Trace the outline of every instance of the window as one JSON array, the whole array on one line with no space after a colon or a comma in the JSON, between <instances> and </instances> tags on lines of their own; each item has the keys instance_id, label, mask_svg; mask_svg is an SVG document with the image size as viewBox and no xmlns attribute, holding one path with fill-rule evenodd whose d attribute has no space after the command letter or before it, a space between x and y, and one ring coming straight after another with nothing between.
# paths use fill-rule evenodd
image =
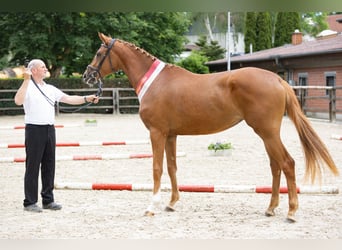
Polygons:
<instances>
[{"instance_id":1,"label":"window","mask_svg":"<svg viewBox=\"0 0 342 250\"><path fill-rule=\"evenodd\" d=\"M325 72L325 78L326 86L329 87L335 87L336 83L336 72ZM326 90L326 95L329 95L329 90Z\"/></svg>"},{"instance_id":2,"label":"window","mask_svg":"<svg viewBox=\"0 0 342 250\"><path fill-rule=\"evenodd\" d=\"M308 74L306 73L299 73L298 76L298 82L299 86L307 86L307 82Z\"/></svg>"},{"instance_id":3,"label":"window","mask_svg":"<svg viewBox=\"0 0 342 250\"><path fill-rule=\"evenodd\" d=\"M308 73L299 73L298 76L298 85L301 86L307 86L308 82ZM301 91L304 91L304 96L308 95L307 94L307 90L306 89Z\"/></svg>"}]
</instances>

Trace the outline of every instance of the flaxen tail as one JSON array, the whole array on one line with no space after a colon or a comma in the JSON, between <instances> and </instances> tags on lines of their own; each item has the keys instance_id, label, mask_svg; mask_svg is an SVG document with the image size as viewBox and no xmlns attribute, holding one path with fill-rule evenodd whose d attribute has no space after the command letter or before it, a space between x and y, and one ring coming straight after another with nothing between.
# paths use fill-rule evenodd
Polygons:
<instances>
[{"instance_id":1,"label":"flaxen tail","mask_svg":"<svg viewBox=\"0 0 342 250\"><path fill-rule=\"evenodd\" d=\"M286 104L286 108L287 114L294 124L298 132L303 149L306 163L305 178L306 181L310 176L313 184L317 175L321 181L323 167L328 167L335 176L339 175L339 172L332 158L325 145L312 127L310 123L306 117L301 110L299 103L295 94L293 90L286 81L282 81L282 85L285 87L287 95Z\"/></svg>"}]
</instances>

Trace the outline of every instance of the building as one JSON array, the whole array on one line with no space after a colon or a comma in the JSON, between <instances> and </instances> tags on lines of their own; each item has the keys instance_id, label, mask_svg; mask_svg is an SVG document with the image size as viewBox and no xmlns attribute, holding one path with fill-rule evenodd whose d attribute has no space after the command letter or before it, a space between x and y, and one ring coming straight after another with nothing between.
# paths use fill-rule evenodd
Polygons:
<instances>
[{"instance_id":1,"label":"building","mask_svg":"<svg viewBox=\"0 0 342 250\"><path fill-rule=\"evenodd\" d=\"M330 86L342 88L342 15L337 15L329 21L339 23L334 26L336 30L332 30L323 32L313 40L308 41L304 41L302 33L297 30L292 34L292 43L282 46L239 56L231 57L231 68L232 70L244 67L257 67L269 70L278 74L294 86ZM316 95L323 97L327 95L327 99L311 99L306 102L307 107L305 112L312 116L320 118L327 116L327 107L329 106L328 91L321 88L321 90L316 90L316 94L312 89L305 92L305 96ZM207 62L210 72L217 72L227 70L227 58L214 61ZM342 110L342 100L336 100L336 109ZM337 89L336 94L338 99L342 97L342 89ZM341 116L342 112L338 111L338 115ZM316 112L310 112L310 110L316 110Z\"/></svg>"}]
</instances>

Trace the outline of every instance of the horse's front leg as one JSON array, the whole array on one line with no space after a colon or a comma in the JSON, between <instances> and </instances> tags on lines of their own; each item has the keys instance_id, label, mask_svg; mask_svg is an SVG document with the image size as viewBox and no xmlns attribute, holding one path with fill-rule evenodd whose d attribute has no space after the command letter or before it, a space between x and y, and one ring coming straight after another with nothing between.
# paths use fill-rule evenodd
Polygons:
<instances>
[{"instance_id":1,"label":"horse's front leg","mask_svg":"<svg viewBox=\"0 0 342 250\"><path fill-rule=\"evenodd\" d=\"M178 188L176 172L177 172L176 155L176 146L177 136L169 136L166 141L165 149L167 160L167 165L168 173L170 178L172 191L171 195L171 199L168 206L167 206L165 210L168 211L175 211L174 207L175 203L179 200L179 192Z\"/></svg>"},{"instance_id":2,"label":"horse's front leg","mask_svg":"<svg viewBox=\"0 0 342 250\"><path fill-rule=\"evenodd\" d=\"M152 146L153 158L153 183L154 181L152 200L145 213L146 216L153 216L155 213L156 209L160 207L161 196L160 192L161 182L161 178L163 171L163 160L164 152L166 137L163 133L159 131L154 129L150 129L150 137Z\"/></svg>"}]
</instances>

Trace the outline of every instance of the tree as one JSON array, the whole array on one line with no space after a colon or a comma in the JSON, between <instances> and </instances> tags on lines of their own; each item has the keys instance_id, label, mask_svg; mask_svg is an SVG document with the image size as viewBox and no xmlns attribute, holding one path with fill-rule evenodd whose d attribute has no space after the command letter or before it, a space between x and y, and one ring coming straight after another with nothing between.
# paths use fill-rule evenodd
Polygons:
<instances>
[{"instance_id":1,"label":"tree","mask_svg":"<svg viewBox=\"0 0 342 250\"><path fill-rule=\"evenodd\" d=\"M25 60L35 58L40 58L44 60L49 69L51 77L58 77L63 70L65 75L70 75L74 72L82 73L93 57L100 44L97 32L100 31L113 37L118 38L134 43L154 55L167 62L173 62L174 56L178 55L182 52L185 39L183 35L188 28L189 22L183 13L136 12L121 13L117 12L95 13L78 13L74 12L70 13L63 13L20 12L16 13L0 13L0 40L1 44L0 54L0 58L6 57L10 57L9 65L23 65Z\"/></svg>"},{"instance_id":2,"label":"tree","mask_svg":"<svg viewBox=\"0 0 342 250\"><path fill-rule=\"evenodd\" d=\"M228 29L228 11L224 12L188 12L187 15L192 22L189 30L188 34L193 35L200 35L198 36L204 35L209 39L209 43L215 46L216 41L214 41L214 33L227 33ZM244 23L244 18L245 14L242 12L231 12L230 15L230 26L231 34L233 34L233 39L235 43L238 43L239 33L243 33Z\"/></svg>"},{"instance_id":3,"label":"tree","mask_svg":"<svg viewBox=\"0 0 342 250\"><path fill-rule=\"evenodd\" d=\"M274 43L274 47L278 47L287 44L291 43L291 40L292 34L296 29L301 30L300 23L300 14L297 12L279 12L277 15L276 19L275 28Z\"/></svg>"},{"instance_id":4,"label":"tree","mask_svg":"<svg viewBox=\"0 0 342 250\"><path fill-rule=\"evenodd\" d=\"M195 44L201 49L197 52L200 54L204 56L210 61L219 59L224 58L224 54L226 50L219 45L217 41L215 41L211 40L209 45L207 42L207 37L203 35L202 36L201 35L196 43Z\"/></svg>"},{"instance_id":5,"label":"tree","mask_svg":"<svg viewBox=\"0 0 342 250\"><path fill-rule=\"evenodd\" d=\"M269 12L260 12L257 14L256 25L256 49L254 50L258 51L268 49L272 47L272 26L271 17Z\"/></svg>"},{"instance_id":6,"label":"tree","mask_svg":"<svg viewBox=\"0 0 342 250\"><path fill-rule=\"evenodd\" d=\"M9 33L9 43L7 49L11 57L10 64L14 65L19 64L24 64L24 61L34 58L42 58L48 66L52 77L56 77L60 74L63 65L74 70L73 62L78 61L80 56L85 56L91 59L90 45L94 36L90 37L80 33L84 30L83 26L85 25L83 21L84 17L79 13L33 13L25 12L23 13L11 13L3 14L7 20L6 24L2 26L4 33Z\"/></svg>"},{"instance_id":7,"label":"tree","mask_svg":"<svg viewBox=\"0 0 342 250\"><path fill-rule=\"evenodd\" d=\"M223 33L227 32L227 23L228 19L227 17L228 11L224 12L187 12L187 15L192 22L190 28L189 33L193 34L206 35L213 41L211 34L216 32ZM243 33L244 20L245 12L231 12L230 17L231 24L231 28L237 33Z\"/></svg>"},{"instance_id":8,"label":"tree","mask_svg":"<svg viewBox=\"0 0 342 250\"><path fill-rule=\"evenodd\" d=\"M8 55L9 39L11 33L5 32L4 31L7 23L7 19L5 17L4 18L0 12L0 27L3 31L3 32L0 31L1 32L0 39L0 68L4 68L7 66L8 56L4 56L4 55Z\"/></svg>"},{"instance_id":9,"label":"tree","mask_svg":"<svg viewBox=\"0 0 342 250\"><path fill-rule=\"evenodd\" d=\"M307 13L303 13L302 16L302 23L301 25L304 33L309 34L313 36L315 36L325 29L328 29L328 25L326 20L327 14L326 12L309 12Z\"/></svg>"},{"instance_id":10,"label":"tree","mask_svg":"<svg viewBox=\"0 0 342 250\"><path fill-rule=\"evenodd\" d=\"M179 62L178 61L177 65L186 69L194 73L205 74L205 73L209 73L209 70L207 66L205 66L205 62L209 61L208 60L208 58L196 51L192 51L190 55Z\"/></svg>"},{"instance_id":11,"label":"tree","mask_svg":"<svg viewBox=\"0 0 342 250\"><path fill-rule=\"evenodd\" d=\"M245 53L250 53L250 45L252 46L252 50L256 48L256 13L254 12L247 12L245 22L245 30L244 37L245 49Z\"/></svg>"},{"instance_id":12,"label":"tree","mask_svg":"<svg viewBox=\"0 0 342 250\"><path fill-rule=\"evenodd\" d=\"M131 36L127 37L128 41L134 42L138 46L146 50L150 53L167 62L173 63L176 57L184 51L184 45L187 39L184 35L189 28L190 22L185 13L171 12L140 12L136 14L137 21ZM131 29L131 23L128 24L128 29Z\"/></svg>"},{"instance_id":13,"label":"tree","mask_svg":"<svg viewBox=\"0 0 342 250\"><path fill-rule=\"evenodd\" d=\"M191 26L191 30L195 33L200 35L204 35L210 39L208 40L214 40L213 33L218 32L226 32L227 30L227 13L225 12L195 12L187 14L192 22Z\"/></svg>"}]
</instances>

